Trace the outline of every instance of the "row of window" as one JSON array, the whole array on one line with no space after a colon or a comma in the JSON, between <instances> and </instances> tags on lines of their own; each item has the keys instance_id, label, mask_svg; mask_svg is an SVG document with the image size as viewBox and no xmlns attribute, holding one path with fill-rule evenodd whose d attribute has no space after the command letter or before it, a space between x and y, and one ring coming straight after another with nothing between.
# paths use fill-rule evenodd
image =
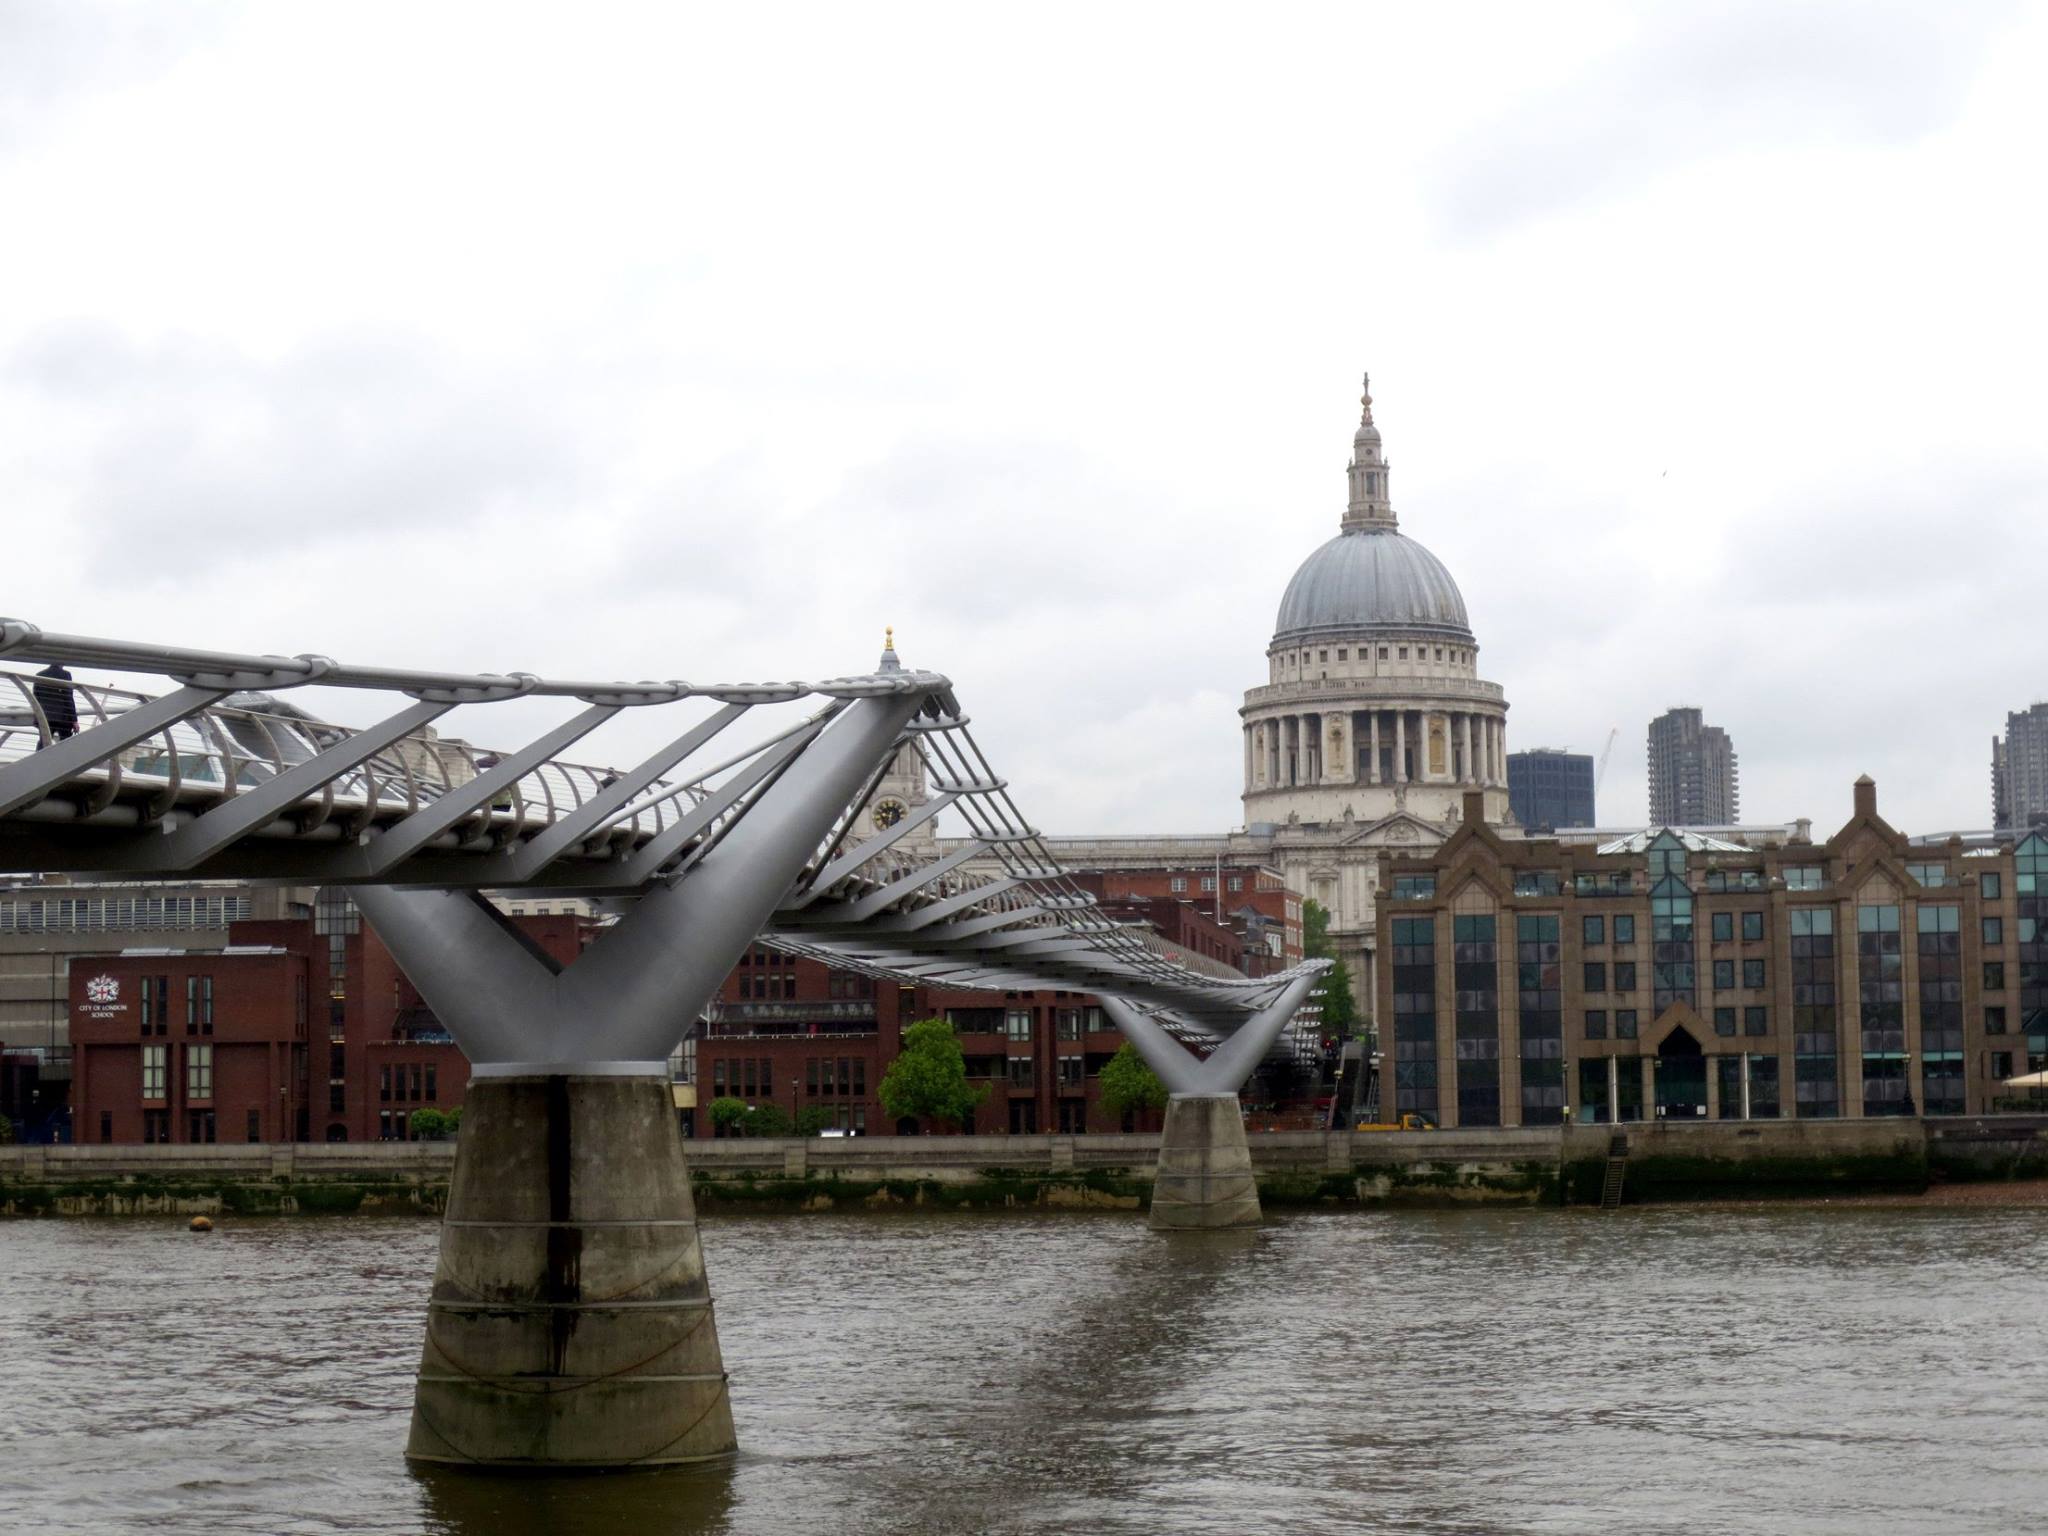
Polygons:
<instances>
[{"instance_id":1,"label":"row of window","mask_svg":"<svg viewBox=\"0 0 2048 1536\"><path fill-rule=\"evenodd\" d=\"M1711 961L1712 986L1716 991L1736 990L1739 964L1740 987L1748 991L1766 987L1766 961L1762 959L1724 960ZM1589 961L1582 963L1582 990L1587 993L1607 992L1610 968L1607 962ZM1638 968L1635 962L1617 962L1611 964L1612 991L1626 994L1638 989Z\"/></svg>"},{"instance_id":2,"label":"row of window","mask_svg":"<svg viewBox=\"0 0 2048 1536\"><path fill-rule=\"evenodd\" d=\"M1734 942L1737 913L1717 912L1710 916L1710 934L1712 942L1719 943ZM1761 942L1764 937L1764 913L1760 911L1745 911L1740 913L1741 938L1744 943Z\"/></svg>"},{"instance_id":3,"label":"row of window","mask_svg":"<svg viewBox=\"0 0 2048 1536\"><path fill-rule=\"evenodd\" d=\"M209 1099L213 1096L213 1045L192 1044L185 1047L185 1098L194 1100ZM168 1099L169 1057L168 1045L144 1045L141 1049L141 1098L146 1101Z\"/></svg>"},{"instance_id":4,"label":"row of window","mask_svg":"<svg viewBox=\"0 0 2048 1536\"><path fill-rule=\"evenodd\" d=\"M1626 946L1635 942L1635 921L1632 914L1594 914L1581 917L1583 947L1606 946L1611 926L1613 944ZM1710 914L1710 933L1713 943L1735 942L1738 915L1742 943L1762 942L1765 936L1763 912L1721 913ZM1960 908L1943 905L1921 905L1918 920L1920 931L1956 932L1960 919ZM1394 900L1425 899L1434 895L1434 876L1401 876L1394 881ZM1895 906L1865 905L1858 908L1859 930L1876 923L1888 924L1886 931L1898 931L1900 910ZM1983 946L2001 946L2004 941L2004 918L1997 916L1980 917L1980 938ZM2016 936L2021 944L2036 943L2040 925L2037 917L2023 916L2016 920ZM1677 916L1676 895L1661 897L1652 906L1667 918ZM1796 908L1794 913L1831 909Z\"/></svg>"},{"instance_id":5,"label":"row of window","mask_svg":"<svg viewBox=\"0 0 2048 1536\"><path fill-rule=\"evenodd\" d=\"M808 1097L829 1096L866 1098L866 1062L865 1058L806 1058L805 1069L805 1090Z\"/></svg>"},{"instance_id":6,"label":"row of window","mask_svg":"<svg viewBox=\"0 0 2048 1536\"><path fill-rule=\"evenodd\" d=\"M1770 883L1761 869L1712 869L1704 874L1704 889L1710 894L1767 890ZM1633 889L1630 875L1626 871L1580 872L1572 877L1575 895L1612 895L1629 893ZM1560 894L1562 887L1561 876L1553 870L1516 870L1513 877L1513 893L1519 896ZM1820 866L1785 866L1778 871L1786 890L1818 890L1826 887L1825 869ZM1396 877L1396 899L1422 899L1435 893L1434 873ZM1953 885L1945 865L1907 865L1909 872L1921 886L1937 888ZM2002 894L2002 876L1989 870L1978 875L1979 894L1983 900L1999 900ZM1761 913L1744 913L1744 921L1756 920L1756 932L1744 938L1761 939Z\"/></svg>"},{"instance_id":7,"label":"row of window","mask_svg":"<svg viewBox=\"0 0 2048 1536\"><path fill-rule=\"evenodd\" d=\"M1170 892L1177 894L1185 893L1188 889L1188 877L1175 875L1169 878ZM1212 874L1199 877L1199 890L1204 893L1214 893L1216 889L1216 877ZM1243 877L1234 875L1227 878L1227 889L1231 892L1241 892L1244 887Z\"/></svg>"},{"instance_id":8,"label":"row of window","mask_svg":"<svg viewBox=\"0 0 2048 1536\"><path fill-rule=\"evenodd\" d=\"M1659 1098L1678 1111L1704 1112L1707 1070L1714 1072L1720 1119L1771 1119L1781 1117L1780 1066L1776 1056L1741 1054L1699 1059L1696 1075L1687 1081L1660 1082ZM1639 1056L1618 1056L1580 1061L1576 1118L1582 1123L1643 1120L1647 1118ZM1662 1064L1670 1069L1678 1065L1668 1058Z\"/></svg>"},{"instance_id":9,"label":"row of window","mask_svg":"<svg viewBox=\"0 0 2048 1536\"><path fill-rule=\"evenodd\" d=\"M154 896L94 897L0 898L0 933L222 928L232 922L249 920L252 902L245 896Z\"/></svg>"},{"instance_id":10,"label":"row of window","mask_svg":"<svg viewBox=\"0 0 2048 1536\"><path fill-rule=\"evenodd\" d=\"M1056 1058L1056 1085L1063 1090L1079 1090L1085 1086L1085 1058L1079 1055L1065 1055ZM1036 1083L1035 1058L1028 1056L1010 1056L1005 1059L1005 1081L1011 1088L1033 1088Z\"/></svg>"},{"instance_id":11,"label":"row of window","mask_svg":"<svg viewBox=\"0 0 2048 1536\"><path fill-rule=\"evenodd\" d=\"M805 1059L802 1085L804 1098L867 1098L867 1060L861 1057L810 1057ZM774 1062L765 1058L717 1059L711 1063L711 1096L775 1100ZM1003 1057L1002 1075L1009 1086L1029 1088L1035 1085L1035 1059L1030 1056ZM1056 1058L1056 1081L1062 1089L1080 1089L1085 1083L1085 1058L1077 1053Z\"/></svg>"},{"instance_id":12,"label":"row of window","mask_svg":"<svg viewBox=\"0 0 2048 1536\"><path fill-rule=\"evenodd\" d=\"M1733 1054L1707 1058L1655 1058L1659 1114L1667 1104L1676 1113L1705 1114L1708 1073L1712 1073L1721 1120L1779 1118L1782 1113L1780 1060L1773 1054ZM1580 1123L1641 1120L1646 1116L1642 1075L1643 1056L1617 1056L1580 1062L1578 1116ZM1913 1114L1912 1080L1901 1061L1866 1061L1861 1085L1864 1116ZM1921 1079L1925 1113L1957 1114L1963 1111L1965 1062L1960 1052L1926 1057ZM1800 1118L1828 1118L1837 1114L1837 1084L1803 1059L1795 1069L1793 1109ZM1988 1053L1987 1068L1993 1079L2013 1076L2016 1061L2012 1053Z\"/></svg>"},{"instance_id":13,"label":"row of window","mask_svg":"<svg viewBox=\"0 0 2048 1536\"><path fill-rule=\"evenodd\" d=\"M217 1138L217 1119L213 1110L192 1110L187 1113L188 1141L195 1143L215 1143ZM166 1110L144 1110L143 1115L143 1141L147 1144L168 1144L170 1140L170 1112ZM252 1107L246 1114L246 1139L250 1144L262 1141L261 1111ZM109 1145L114 1139L112 1110L102 1110L100 1116L100 1143Z\"/></svg>"},{"instance_id":14,"label":"row of window","mask_svg":"<svg viewBox=\"0 0 2048 1536\"><path fill-rule=\"evenodd\" d=\"M712 1062L712 1094L713 1098L736 1097L750 1100L763 1097L772 1099L775 1093L772 1058L750 1058L736 1059L719 1058Z\"/></svg>"},{"instance_id":15,"label":"row of window","mask_svg":"<svg viewBox=\"0 0 2048 1536\"><path fill-rule=\"evenodd\" d=\"M433 1063L387 1063L381 1065L379 1071L379 1101L406 1100L436 1102L438 1098L437 1065Z\"/></svg>"},{"instance_id":16,"label":"row of window","mask_svg":"<svg viewBox=\"0 0 2048 1536\"><path fill-rule=\"evenodd\" d=\"M211 1144L217 1142L217 1124L215 1112L209 1110L196 1110L187 1112L187 1142L197 1144ZM144 1111L144 1143L149 1144L168 1144L170 1140L170 1112L166 1110ZM252 1142L260 1140L260 1119L258 1112L251 1110L248 1140ZM110 1116L102 1115L103 1140L111 1140Z\"/></svg>"},{"instance_id":17,"label":"row of window","mask_svg":"<svg viewBox=\"0 0 2048 1536\"><path fill-rule=\"evenodd\" d=\"M138 1009L141 1035L166 1034L174 997L169 976L158 975L141 977ZM214 989L212 975L189 975L185 978L184 1021L187 1034L212 1034L214 1021Z\"/></svg>"},{"instance_id":18,"label":"row of window","mask_svg":"<svg viewBox=\"0 0 2048 1536\"><path fill-rule=\"evenodd\" d=\"M948 1008L943 1012L947 1023L960 1034L998 1033L1013 1041L1029 1041L1036 1037L1036 1016L1032 1009ZM1056 1038L1063 1041L1079 1041L1085 1033L1103 1031L1110 1027L1099 1006L1052 1009Z\"/></svg>"},{"instance_id":19,"label":"row of window","mask_svg":"<svg viewBox=\"0 0 2048 1536\"><path fill-rule=\"evenodd\" d=\"M1316 663L1311 662L1309 651L1290 652L1277 659L1279 665L1291 667L1331 662L1332 648L1322 647L1316 652ZM1455 646L1449 649L1448 659L1451 663L1461 665L1469 660L1468 654ZM1419 645L1413 647L1417 661L1430 661L1431 647ZM1335 647L1335 659L1340 662L1351 660L1351 646ZM1409 645L1399 645L1390 648L1397 653L1393 659L1409 660ZM1434 661L1446 662L1446 647L1434 646ZM1382 645L1377 647L1379 661L1389 661L1390 646ZM1359 646L1358 660L1371 660L1368 647Z\"/></svg>"}]
</instances>

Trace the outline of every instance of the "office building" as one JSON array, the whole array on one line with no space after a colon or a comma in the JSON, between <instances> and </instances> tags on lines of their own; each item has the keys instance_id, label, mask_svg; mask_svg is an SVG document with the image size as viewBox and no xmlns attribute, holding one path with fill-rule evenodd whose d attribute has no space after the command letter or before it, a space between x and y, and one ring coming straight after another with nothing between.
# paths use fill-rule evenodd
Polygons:
<instances>
[{"instance_id":1,"label":"office building","mask_svg":"<svg viewBox=\"0 0 2048 1536\"><path fill-rule=\"evenodd\" d=\"M1987 1113L2023 1096L2003 1084L2048 1062L2048 833L1976 843L1913 843L1878 817L1874 783L1857 781L1852 818L1829 840L1759 848L1693 831L1652 828L1596 846L1559 839L1505 840L1485 824L1475 797L1459 830L1437 849L1383 860L1380 949L1391 960L1378 977L1395 1111L1419 1113L1441 1126L1515 1126L1653 1119L1846 1118Z\"/></svg>"},{"instance_id":2,"label":"office building","mask_svg":"<svg viewBox=\"0 0 2048 1536\"><path fill-rule=\"evenodd\" d=\"M1738 758L1724 729L1704 724L1700 708L1673 708L1650 723L1648 733L1649 821L1652 826L1675 827L1727 826L1739 822Z\"/></svg>"},{"instance_id":3,"label":"office building","mask_svg":"<svg viewBox=\"0 0 2048 1536\"><path fill-rule=\"evenodd\" d=\"M1508 754L1507 765L1510 808L1516 822L1529 832L1595 826L1595 767L1593 757L1545 747Z\"/></svg>"},{"instance_id":4,"label":"office building","mask_svg":"<svg viewBox=\"0 0 2048 1536\"><path fill-rule=\"evenodd\" d=\"M1997 828L2023 830L2048 824L2048 703L2038 703L2025 711L2008 713L2005 740L1993 737L1992 754L1994 824Z\"/></svg>"}]
</instances>

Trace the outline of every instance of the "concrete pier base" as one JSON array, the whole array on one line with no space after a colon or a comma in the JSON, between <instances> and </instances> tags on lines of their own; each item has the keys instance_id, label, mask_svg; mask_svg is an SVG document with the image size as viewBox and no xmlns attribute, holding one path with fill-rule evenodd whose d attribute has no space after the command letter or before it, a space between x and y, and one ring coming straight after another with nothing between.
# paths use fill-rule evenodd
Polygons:
<instances>
[{"instance_id":1,"label":"concrete pier base","mask_svg":"<svg viewBox=\"0 0 2048 1536\"><path fill-rule=\"evenodd\" d=\"M1260 1225L1262 1215L1238 1098L1233 1094L1173 1094L1169 1100L1149 1218L1150 1225L1157 1230L1209 1230Z\"/></svg>"},{"instance_id":2,"label":"concrete pier base","mask_svg":"<svg viewBox=\"0 0 2048 1536\"><path fill-rule=\"evenodd\" d=\"M407 1453L409 1460L509 1470L621 1469L706 1461L733 1452L735 1436L680 1134L669 1085L663 1077L552 1075L474 1080L469 1087L444 1223Z\"/></svg>"}]
</instances>

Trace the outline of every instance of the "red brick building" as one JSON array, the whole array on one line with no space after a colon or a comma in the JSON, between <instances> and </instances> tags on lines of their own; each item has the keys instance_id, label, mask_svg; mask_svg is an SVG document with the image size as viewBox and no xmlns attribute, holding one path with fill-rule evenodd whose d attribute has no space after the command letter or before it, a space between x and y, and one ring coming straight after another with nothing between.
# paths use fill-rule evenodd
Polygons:
<instances>
[{"instance_id":1,"label":"red brick building","mask_svg":"<svg viewBox=\"0 0 2048 1536\"><path fill-rule=\"evenodd\" d=\"M1172 902L1187 910L1188 920L1210 923L1235 935L1235 952L1223 957L1234 968L1254 976L1272 974L1299 963L1304 958L1300 895L1287 889L1281 873L1264 865L1223 862L1205 865L1166 863L1141 867L1075 867L1072 878L1107 906ZM1147 906L1161 932L1170 938L1174 922L1158 920L1162 908ZM1187 943L1201 953L1211 952L1197 943Z\"/></svg>"},{"instance_id":2,"label":"red brick building","mask_svg":"<svg viewBox=\"0 0 2048 1536\"><path fill-rule=\"evenodd\" d=\"M80 960L71 967L71 1024L74 1054L74 1134L80 1143L262 1141L306 1138L308 1123L308 1080L315 978L311 923L248 925L292 930L284 935L241 935L227 948L210 951L147 950Z\"/></svg>"},{"instance_id":3,"label":"red brick building","mask_svg":"<svg viewBox=\"0 0 2048 1536\"><path fill-rule=\"evenodd\" d=\"M235 922L224 947L138 950L81 958L71 969L71 1036L75 1053L75 1136L81 1143L408 1139L414 1110L459 1108L470 1074L454 1040L343 896L326 892L310 918ZM736 965L678 1065L691 1134L713 1135L707 1105L720 1096L775 1105L794 1115L818 1107L849 1133L888 1134L928 1129L891 1122L878 1098L882 1074L900 1050L903 1026L936 1015L955 1025L972 1080L990 1089L971 1126L981 1133L1109 1131L1123 1127L1100 1106L1099 1072L1124 1042L1089 995L1062 991L990 992L896 984L758 947ZM1246 961L1245 932L1174 893L1122 876L1089 878L1110 915L1145 924L1170 941L1232 969ZM511 920L555 959L567 964L602 930L587 916L524 915ZM1274 959L1262 938L1251 966Z\"/></svg>"},{"instance_id":4,"label":"red brick building","mask_svg":"<svg viewBox=\"0 0 2048 1536\"><path fill-rule=\"evenodd\" d=\"M78 1142L340 1141L407 1138L413 1109L459 1107L469 1076L468 1063L373 933L363 928L346 902L323 902L315 918L234 923L225 947L139 950L81 958L71 966L74 1134ZM566 916L517 919L523 930L558 960L572 960L592 931L587 920Z\"/></svg>"},{"instance_id":5,"label":"red brick building","mask_svg":"<svg viewBox=\"0 0 2048 1536\"><path fill-rule=\"evenodd\" d=\"M694 1135L709 1138L715 1131L704 1108L719 1097L774 1104L793 1115L813 1106L826 1109L835 1125L863 1134L913 1134L922 1127L891 1122L878 1099L881 1075L900 1050L903 1027L926 1017L946 1017L959 1036L970 1080L990 1089L971 1126L980 1133L1109 1130L1121 1129L1101 1107L1097 1074L1123 1041L1091 997L1074 991L996 992L895 984L758 947L746 954L722 987L695 1048L696 1114L691 1118Z\"/></svg>"}]
</instances>

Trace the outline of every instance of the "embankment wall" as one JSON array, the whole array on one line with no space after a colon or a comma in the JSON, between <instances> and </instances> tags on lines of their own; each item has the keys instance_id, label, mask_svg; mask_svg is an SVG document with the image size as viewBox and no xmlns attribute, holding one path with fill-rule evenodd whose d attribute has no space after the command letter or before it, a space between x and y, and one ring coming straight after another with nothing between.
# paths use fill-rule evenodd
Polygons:
<instances>
[{"instance_id":1,"label":"embankment wall","mask_svg":"<svg viewBox=\"0 0 2048 1536\"><path fill-rule=\"evenodd\" d=\"M704 1211L805 1210L903 1205L972 1209L1036 1206L1138 1210L1148 1203L1159 1137L1139 1134L695 1141L688 1150L696 1199ZM343 1144L0 1147L0 1215L275 1214L442 1210L455 1151L453 1142ZM1921 1191L1931 1182L2048 1177L2048 1116L1629 1124L1626 1202ZM1402 1132L1273 1132L1248 1138L1266 1206L1596 1203L1613 1133L1605 1125L1560 1128Z\"/></svg>"}]
</instances>

